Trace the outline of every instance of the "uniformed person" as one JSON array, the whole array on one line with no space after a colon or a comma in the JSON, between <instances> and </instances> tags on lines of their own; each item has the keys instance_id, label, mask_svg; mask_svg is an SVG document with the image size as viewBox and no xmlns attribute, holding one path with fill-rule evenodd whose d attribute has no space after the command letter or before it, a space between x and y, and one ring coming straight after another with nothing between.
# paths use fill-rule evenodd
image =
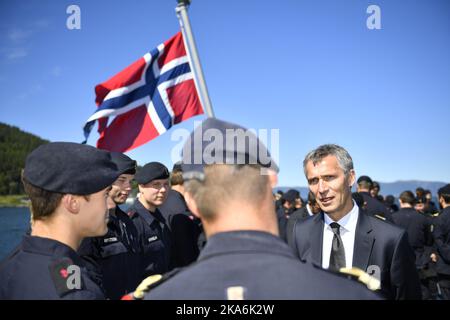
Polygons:
<instances>
[{"instance_id":1,"label":"uniformed person","mask_svg":"<svg viewBox=\"0 0 450 320\"><path fill-rule=\"evenodd\" d=\"M435 224L435 228L433 234L437 251L433 258L436 262L436 270L438 274L439 287L441 296L445 299L450 300L450 184L447 185L439 189L438 192L439 202L442 210Z\"/></svg>"},{"instance_id":2,"label":"uniformed person","mask_svg":"<svg viewBox=\"0 0 450 320\"><path fill-rule=\"evenodd\" d=\"M112 185L107 201L109 213L108 230L107 234L101 237L86 238L82 243L78 251L79 255L83 257L90 269L98 275L104 289L106 298L115 300L134 290L142 280L141 259L140 261L141 253L136 227L128 216L119 206L125 203L132 190L132 181L136 172L136 162L124 154L117 152L111 152L112 161L117 165L120 175Z\"/></svg>"},{"instance_id":3,"label":"uniformed person","mask_svg":"<svg viewBox=\"0 0 450 320\"><path fill-rule=\"evenodd\" d=\"M99 150L91 146L64 142L55 142L40 146L28 155L23 174L24 188L31 201L32 221L31 235L25 235L21 243L0 266L0 299L104 299L101 288L89 277L83 261L76 252L83 238L104 235L107 230L108 213L106 201L111 185L119 175L117 167L111 160L109 152Z\"/></svg>"},{"instance_id":4,"label":"uniformed person","mask_svg":"<svg viewBox=\"0 0 450 320\"><path fill-rule=\"evenodd\" d=\"M297 193L299 197L298 191L291 189L284 193L281 199L282 203L281 207L276 211L279 229L279 236L285 241L287 241L287 226L289 217L295 210L295 204Z\"/></svg>"},{"instance_id":5,"label":"uniformed person","mask_svg":"<svg viewBox=\"0 0 450 320\"><path fill-rule=\"evenodd\" d=\"M170 189L166 200L159 208L167 222L171 233L172 254L171 257L171 266L176 267L182 267L191 263L197 259L200 249L198 243L199 237L203 231L199 219L192 215L188 207L184 198L184 181L182 175L181 163L176 163L173 167L170 177Z\"/></svg>"},{"instance_id":6,"label":"uniformed person","mask_svg":"<svg viewBox=\"0 0 450 320\"><path fill-rule=\"evenodd\" d=\"M377 199L372 197L369 192L372 187L372 181L370 177L366 176L360 176L357 181L357 192L362 195L366 204L366 210L367 214L380 218L385 221L393 223L392 215L384 204Z\"/></svg>"},{"instance_id":7,"label":"uniformed person","mask_svg":"<svg viewBox=\"0 0 450 320\"><path fill-rule=\"evenodd\" d=\"M169 171L164 165L158 162L152 162L147 164L138 171L135 177L139 190L139 196L134 203L128 210L128 214L136 227L138 234L138 239L142 252L142 263L143 277L157 273L163 273L170 270L171 244L170 231L166 220L158 208L166 200L169 189Z\"/></svg>"},{"instance_id":8,"label":"uniformed person","mask_svg":"<svg viewBox=\"0 0 450 320\"><path fill-rule=\"evenodd\" d=\"M396 225L402 227L407 233L409 242L415 253L416 259L415 258L416 268L420 277L422 289L422 295L424 299L428 299L430 296L428 288L428 280L426 274L431 262L430 254L426 249L425 251L426 246L431 245L431 230L430 225L426 217L419 213L414 209L415 199L414 194L410 191L405 191L400 194L399 200L400 204L400 210L393 215L393 218Z\"/></svg>"},{"instance_id":9,"label":"uniformed person","mask_svg":"<svg viewBox=\"0 0 450 320\"><path fill-rule=\"evenodd\" d=\"M288 243L292 242L293 231L295 223L299 220L301 221L321 212L320 206L317 203L313 194L310 191L308 194L308 198L306 206L300 208L294 211L289 217L286 228L286 238Z\"/></svg>"},{"instance_id":10,"label":"uniformed person","mask_svg":"<svg viewBox=\"0 0 450 320\"><path fill-rule=\"evenodd\" d=\"M265 146L250 132L239 126L209 117L191 135L183 148L183 176L185 180L186 200L192 212L202 219L208 242L195 263L181 270L172 271L156 283L151 284L153 278L148 278L146 299L300 299L372 299L378 297L359 284L298 260L287 245L278 236L278 229L271 189L276 185L278 168L270 156L262 158L261 154L268 154ZM202 138L202 129L205 134L214 134L217 138L214 142L206 143ZM240 142L251 139L245 148L236 149L233 142L236 137ZM256 155L248 145L257 145L259 151Z\"/></svg>"}]
</instances>

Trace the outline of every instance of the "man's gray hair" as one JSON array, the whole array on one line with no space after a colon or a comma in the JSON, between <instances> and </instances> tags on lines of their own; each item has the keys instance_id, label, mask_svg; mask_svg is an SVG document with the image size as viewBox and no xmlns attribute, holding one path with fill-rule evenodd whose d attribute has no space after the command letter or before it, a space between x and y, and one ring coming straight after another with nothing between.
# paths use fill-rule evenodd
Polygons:
<instances>
[{"instance_id":1,"label":"man's gray hair","mask_svg":"<svg viewBox=\"0 0 450 320\"><path fill-rule=\"evenodd\" d=\"M321 146L309 152L306 156L303 162L303 169L306 176L306 165L310 160L314 165L320 162L324 158L328 156L335 156L338 162L340 167L342 168L346 175L352 170L354 169L353 165L353 161L351 157L347 151L342 147L338 145L332 144L326 144Z\"/></svg>"}]
</instances>

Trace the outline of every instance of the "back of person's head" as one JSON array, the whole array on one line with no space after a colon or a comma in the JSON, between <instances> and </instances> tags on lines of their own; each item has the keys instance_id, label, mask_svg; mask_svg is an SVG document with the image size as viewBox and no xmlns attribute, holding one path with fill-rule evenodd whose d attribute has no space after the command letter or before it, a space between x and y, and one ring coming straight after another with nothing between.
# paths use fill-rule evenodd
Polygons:
<instances>
[{"instance_id":1,"label":"back of person's head","mask_svg":"<svg viewBox=\"0 0 450 320\"><path fill-rule=\"evenodd\" d=\"M364 190L369 190L371 189L373 184L372 180L369 176L363 175L364 176L360 176L357 181L358 188Z\"/></svg>"},{"instance_id":2,"label":"back of person's head","mask_svg":"<svg viewBox=\"0 0 450 320\"><path fill-rule=\"evenodd\" d=\"M282 203L284 204L285 202L294 203L296 199L300 197L300 193L297 190L291 189L284 193L281 199L282 199Z\"/></svg>"},{"instance_id":3,"label":"back of person's head","mask_svg":"<svg viewBox=\"0 0 450 320\"><path fill-rule=\"evenodd\" d=\"M442 198L446 204L450 204L450 184L448 184L442 187L438 190L438 194L439 198Z\"/></svg>"},{"instance_id":4,"label":"back of person's head","mask_svg":"<svg viewBox=\"0 0 450 320\"><path fill-rule=\"evenodd\" d=\"M179 185L183 185L184 181L183 177L183 173L182 169L181 164L182 163L178 162L174 164L172 171L170 175L170 185L173 186Z\"/></svg>"},{"instance_id":5,"label":"back of person's head","mask_svg":"<svg viewBox=\"0 0 450 320\"><path fill-rule=\"evenodd\" d=\"M409 191L405 191L400 194L399 199L403 204L408 204L412 206L414 206L416 203L416 199L414 195L411 191L407 190Z\"/></svg>"},{"instance_id":6,"label":"back of person's head","mask_svg":"<svg viewBox=\"0 0 450 320\"><path fill-rule=\"evenodd\" d=\"M203 219L213 221L219 211L225 208L231 203L243 203L253 205L257 207L263 200L271 189L267 175L261 175L259 166L253 165L233 165L217 164L205 166L204 171L204 177L203 182L193 178L184 182L185 190L194 200Z\"/></svg>"},{"instance_id":7,"label":"back of person's head","mask_svg":"<svg viewBox=\"0 0 450 320\"><path fill-rule=\"evenodd\" d=\"M423 196L425 191L422 187L417 187L415 193L416 191L416 197L419 198Z\"/></svg>"},{"instance_id":8,"label":"back of person's head","mask_svg":"<svg viewBox=\"0 0 450 320\"><path fill-rule=\"evenodd\" d=\"M395 197L392 195L387 195L384 202L385 202L386 205L390 206L394 204L395 202Z\"/></svg>"},{"instance_id":9,"label":"back of person's head","mask_svg":"<svg viewBox=\"0 0 450 320\"><path fill-rule=\"evenodd\" d=\"M227 210L232 206L251 207L258 208L263 202L273 207L272 190L276 183L276 175L279 169L263 142L256 136L255 132L239 125L211 117L203 121L190 135L182 148L182 164L184 184L188 206L197 207L191 212L200 214L204 220L214 221L220 212ZM270 212L275 221L274 208L263 211ZM249 216L254 216L252 211Z\"/></svg>"}]
</instances>

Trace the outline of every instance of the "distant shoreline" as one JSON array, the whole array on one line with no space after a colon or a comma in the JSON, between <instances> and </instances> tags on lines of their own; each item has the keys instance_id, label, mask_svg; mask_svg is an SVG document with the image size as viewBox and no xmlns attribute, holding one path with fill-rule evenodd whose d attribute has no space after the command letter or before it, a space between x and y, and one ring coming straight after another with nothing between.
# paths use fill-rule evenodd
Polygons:
<instances>
[{"instance_id":1,"label":"distant shoreline","mask_svg":"<svg viewBox=\"0 0 450 320\"><path fill-rule=\"evenodd\" d=\"M28 207L29 205L29 200L27 196L25 195L1 195L0 198L0 208L9 208Z\"/></svg>"}]
</instances>

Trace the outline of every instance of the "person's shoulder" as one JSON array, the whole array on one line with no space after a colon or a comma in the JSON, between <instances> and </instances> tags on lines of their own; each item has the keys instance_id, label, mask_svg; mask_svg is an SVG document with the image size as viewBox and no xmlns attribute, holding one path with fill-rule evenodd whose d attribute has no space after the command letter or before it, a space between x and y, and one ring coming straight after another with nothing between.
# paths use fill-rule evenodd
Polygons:
<instances>
[{"instance_id":1,"label":"person's shoulder","mask_svg":"<svg viewBox=\"0 0 450 320\"><path fill-rule=\"evenodd\" d=\"M321 218L322 213L319 213L312 216L308 216L302 219L297 219L295 223L295 229L299 229L306 230L310 228L313 225L320 222L322 218L322 216Z\"/></svg>"},{"instance_id":2,"label":"person's shoulder","mask_svg":"<svg viewBox=\"0 0 450 320\"><path fill-rule=\"evenodd\" d=\"M138 208L137 208L136 204L134 204L127 210L126 214L130 219L134 220L138 218L139 218Z\"/></svg>"},{"instance_id":3,"label":"person's shoulder","mask_svg":"<svg viewBox=\"0 0 450 320\"><path fill-rule=\"evenodd\" d=\"M402 236L406 231L401 227L389 222L383 217L379 215L373 215L373 216L364 211L360 211L360 214L364 214L370 223L372 227L375 231L376 232L386 237L392 237L397 238Z\"/></svg>"},{"instance_id":4,"label":"person's shoulder","mask_svg":"<svg viewBox=\"0 0 450 320\"><path fill-rule=\"evenodd\" d=\"M127 295L122 298L124 300L149 300L158 299L156 293L160 292L162 287L162 293L167 292L164 287L169 284L173 283L173 278L187 268L177 268L163 274L156 274L149 276L142 281L137 287L135 291ZM172 289L168 291L173 291ZM175 284L177 283L175 280Z\"/></svg>"}]
</instances>

